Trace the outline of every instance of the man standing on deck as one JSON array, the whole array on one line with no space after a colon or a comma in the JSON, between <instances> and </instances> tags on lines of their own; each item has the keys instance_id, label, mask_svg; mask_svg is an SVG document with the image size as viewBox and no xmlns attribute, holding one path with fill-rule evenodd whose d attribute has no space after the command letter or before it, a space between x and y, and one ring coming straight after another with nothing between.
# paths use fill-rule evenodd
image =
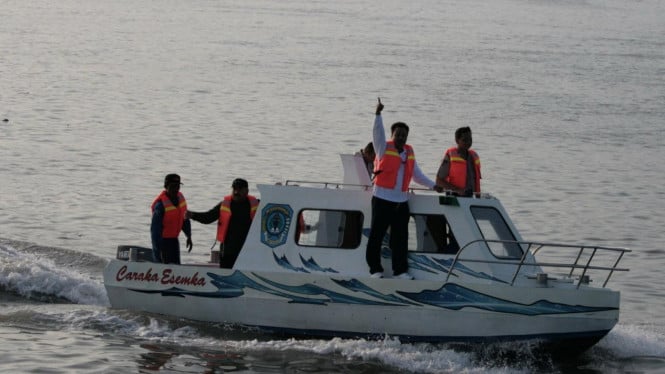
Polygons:
<instances>
[{"instance_id":1,"label":"man standing on deck","mask_svg":"<svg viewBox=\"0 0 665 374\"><path fill-rule=\"evenodd\" d=\"M180 191L181 181L180 176L176 174L168 174L165 178L164 185L164 189L153 202L151 206L152 217L151 226L151 234L153 253L153 260L156 262L180 264L179 233L183 230L187 238L187 244L188 252L191 252L192 247L191 232L191 225L190 220L186 218L187 204L183 195Z\"/></svg>"},{"instance_id":2,"label":"man standing on deck","mask_svg":"<svg viewBox=\"0 0 665 374\"><path fill-rule=\"evenodd\" d=\"M220 243L220 268L232 268L244 244L252 221L254 217L259 204L259 200L253 196L248 194L248 181L238 178L233 181L231 194L224 197L222 201L210 210L203 213L188 211L187 217L204 224L207 224L218 221L217 239Z\"/></svg>"},{"instance_id":3,"label":"man standing on deck","mask_svg":"<svg viewBox=\"0 0 665 374\"><path fill-rule=\"evenodd\" d=\"M456 147L449 148L445 153L441 164L437 173L436 181L438 185L460 196L469 197L475 195L479 198L480 192L480 181L481 177L480 168L480 160L478 155L475 151L470 149L472 144L472 135L470 127L462 127L457 129L455 133Z\"/></svg>"},{"instance_id":4,"label":"man standing on deck","mask_svg":"<svg viewBox=\"0 0 665 374\"><path fill-rule=\"evenodd\" d=\"M417 163L413 149L410 145L406 144L409 128L404 122L396 122L391 127L391 140L387 141L381 115L384 107L379 98L376 110L373 131L373 142L377 160L376 164L372 203L371 229L366 250L366 259L372 278L383 278L383 268L381 264L381 248L383 239L390 226L390 247L392 251L392 263L393 277L403 279L414 279L408 272L408 223L410 216L408 204L408 188L412 178L419 184L441 192L440 188L422 172Z\"/></svg>"}]
</instances>

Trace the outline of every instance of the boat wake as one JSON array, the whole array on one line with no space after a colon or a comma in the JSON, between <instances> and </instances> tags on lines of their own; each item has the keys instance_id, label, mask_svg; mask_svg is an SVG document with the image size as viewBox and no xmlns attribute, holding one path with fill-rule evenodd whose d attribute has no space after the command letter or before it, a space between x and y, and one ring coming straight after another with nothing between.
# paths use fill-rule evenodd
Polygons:
<instances>
[{"instance_id":1,"label":"boat wake","mask_svg":"<svg viewBox=\"0 0 665 374\"><path fill-rule=\"evenodd\" d=\"M665 358L665 331L660 331L656 330L655 326L641 325L624 325L620 323L613 331L600 341L598 345L592 348L591 352L598 353L602 351L609 352L613 357L626 358L644 356L660 357Z\"/></svg>"},{"instance_id":2,"label":"boat wake","mask_svg":"<svg viewBox=\"0 0 665 374\"><path fill-rule=\"evenodd\" d=\"M21 242L0 241L0 290L9 295L18 295L27 299L50 303L57 303L66 302L78 304L108 306L109 304L104 287L99 276L93 276L94 273L82 273L83 263L94 268L99 259L91 259L92 256L83 256L77 252L54 248L40 247Z\"/></svg>"}]
</instances>

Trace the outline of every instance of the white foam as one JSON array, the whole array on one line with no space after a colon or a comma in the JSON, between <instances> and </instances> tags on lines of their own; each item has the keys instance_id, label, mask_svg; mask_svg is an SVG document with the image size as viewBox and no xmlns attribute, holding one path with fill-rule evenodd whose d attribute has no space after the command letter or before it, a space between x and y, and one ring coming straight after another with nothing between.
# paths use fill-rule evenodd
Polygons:
<instances>
[{"instance_id":1,"label":"white foam","mask_svg":"<svg viewBox=\"0 0 665 374\"><path fill-rule=\"evenodd\" d=\"M14 248L5 244L0 244L0 285L9 290L26 297L30 297L36 294L53 296L66 299L74 303L107 306L109 302L103 284L75 270L59 267L49 259L18 251Z\"/></svg>"},{"instance_id":2,"label":"white foam","mask_svg":"<svg viewBox=\"0 0 665 374\"><path fill-rule=\"evenodd\" d=\"M600 348L604 348L613 351L615 356L624 358L628 357L643 356L652 356L665 357L665 334L659 332L655 326L619 324L603 339L596 345Z\"/></svg>"},{"instance_id":3,"label":"white foam","mask_svg":"<svg viewBox=\"0 0 665 374\"><path fill-rule=\"evenodd\" d=\"M426 373L523 373L532 372L531 364L520 360L509 363L479 361L472 353L460 352L440 345L424 344L402 344L398 339L387 337L379 341L373 341L362 339L295 339L262 341L257 339L243 340L226 340L222 337L202 335L197 327L187 326L172 328L167 320L144 315L130 313L125 317L120 313L104 309L66 314L61 320L75 327L85 328L97 324L109 331L146 341L196 347L205 347L215 350L227 350L239 352L288 351L297 351L323 355L339 355L349 360L374 361L409 372ZM665 340L664 335L646 326L619 325L604 339L596 347L608 351L611 356L621 358L646 356L665 357ZM595 358L602 362L606 353L601 353ZM507 343L506 349L520 349ZM595 356L593 349L590 354Z\"/></svg>"},{"instance_id":4,"label":"white foam","mask_svg":"<svg viewBox=\"0 0 665 374\"><path fill-rule=\"evenodd\" d=\"M168 342L182 344L183 341L199 341L200 337L196 329L188 326L181 327L174 330L169 327L167 323L161 323L157 320L153 318L150 318L148 325L139 326L134 332L133 335L148 340L156 340L163 343Z\"/></svg>"},{"instance_id":5,"label":"white foam","mask_svg":"<svg viewBox=\"0 0 665 374\"><path fill-rule=\"evenodd\" d=\"M349 359L375 360L394 367L412 372L427 373L521 373L526 371L520 369L505 367L485 367L473 362L470 354L455 351L428 344L403 344L397 339L386 338L381 341L370 341L362 339L354 340L336 338L329 340L299 340L293 339L263 342L255 340L225 342L229 347L240 350L295 350L323 354L339 354Z\"/></svg>"},{"instance_id":6,"label":"white foam","mask_svg":"<svg viewBox=\"0 0 665 374\"><path fill-rule=\"evenodd\" d=\"M248 340L221 340L215 337L201 336L197 328L185 326L174 329L170 327L168 322L157 318L150 317L146 320L141 316L125 318L106 310L105 311L85 312L77 316L70 314L64 320L72 326L83 327L97 324L102 325L104 330L114 331L115 333L157 343L176 344L180 346L208 347L209 349L245 352L278 351L298 351L324 355L338 354L350 360L375 361L410 372L429 373L520 373L529 371L507 367L488 367L473 361L470 354L455 351L428 344L403 344L397 339L389 338L379 341L370 341L363 339L346 339L336 338L328 340L316 339L296 339L261 341L256 339Z\"/></svg>"}]
</instances>

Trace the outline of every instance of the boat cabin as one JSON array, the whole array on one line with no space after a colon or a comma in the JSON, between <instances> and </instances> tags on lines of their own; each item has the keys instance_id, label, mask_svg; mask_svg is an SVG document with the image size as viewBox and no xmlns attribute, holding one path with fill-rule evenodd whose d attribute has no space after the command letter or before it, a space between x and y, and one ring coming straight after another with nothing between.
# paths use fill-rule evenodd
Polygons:
<instances>
[{"instance_id":1,"label":"boat cabin","mask_svg":"<svg viewBox=\"0 0 665 374\"><path fill-rule=\"evenodd\" d=\"M369 277L365 256L365 249L371 225L371 182L361 158L353 155L342 155L344 170L344 183L301 181L288 181L284 184L259 185L261 203L247 240L233 268L245 271L291 271L313 273L338 273L346 276ZM534 262L518 242L521 238L498 200L488 195L477 198L458 197L421 189L412 189L409 203L411 214L409 225L409 255L410 271L417 279L440 280L448 275L448 268L464 247L464 267L484 281L490 279L510 281L515 272L514 261ZM386 276L390 277L391 261L387 238L381 255ZM502 260L508 260L511 265L502 265ZM494 241L488 244L484 240ZM529 272L538 271L532 268Z\"/></svg>"}]
</instances>

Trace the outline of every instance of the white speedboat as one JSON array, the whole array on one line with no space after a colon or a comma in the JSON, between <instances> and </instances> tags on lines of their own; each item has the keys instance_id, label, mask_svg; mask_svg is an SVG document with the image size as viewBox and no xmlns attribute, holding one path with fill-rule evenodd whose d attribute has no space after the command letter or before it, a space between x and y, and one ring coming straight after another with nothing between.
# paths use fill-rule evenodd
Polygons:
<instances>
[{"instance_id":1,"label":"white speedboat","mask_svg":"<svg viewBox=\"0 0 665 374\"><path fill-rule=\"evenodd\" d=\"M117 255L104 270L104 282L112 307L158 313L202 321L238 324L290 335L341 337L370 337L396 336L402 341L457 342L540 339L547 342L556 342L581 351L605 336L618 321L620 294L606 285L614 272L629 270L617 267L627 249L596 246L529 242L523 240L498 199L490 196L463 198L414 189L410 195L409 270L415 279L371 278L365 260L365 251L371 219L371 189L362 160L349 155L341 155L345 170L343 183L288 181L284 184L258 185L261 202L244 246L233 269L220 269L216 262L196 264L168 265L150 262L150 249L134 246L119 246ZM383 268L390 269L390 250L385 245L382 252Z\"/></svg>"}]
</instances>

